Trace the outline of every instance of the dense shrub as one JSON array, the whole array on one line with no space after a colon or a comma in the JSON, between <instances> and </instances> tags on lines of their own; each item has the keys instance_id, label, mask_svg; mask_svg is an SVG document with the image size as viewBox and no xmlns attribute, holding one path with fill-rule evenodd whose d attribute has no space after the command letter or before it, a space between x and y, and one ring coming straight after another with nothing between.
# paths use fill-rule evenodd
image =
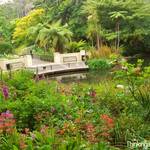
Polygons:
<instances>
[{"instance_id":1,"label":"dense shrub","mask_svg":"<svg viewBox=\"0 0 150 150\"><path fill-rule=\"evenodd\" d=\"M103 59L90 59L92 60L88 60L87 65L88 63L89 68L92 70L106 70L110 68L111 66L107 60Z\"/></svg>"},{"instance_id":2,"label":"dense shrub","mask_svg":"<svg viewBox=\"0 0 150 150\"><path fill-rule=\"evenodd\" d=\"M8 54L12 53L12 48L13 50L12 45L10 42L1 42L0 40L0 54Z\"/></svg>"},{"instance_id":3,"label":"dense shrub","mask_svg":"<svg viewBox=\"0 0 150 150\"><path fill-rule=\"evenodd\" d=\"M1 90L0 113L0 123L5 124L0 127L1 134L0 149L4 150L11 149L20 149L24 146L25 148L40 149L40 148L48 150L54 148L59 150L68 148L81 149L85 148L94 149L92 148L105 150L116 149L109 145L118 145L122 148L126 147L126 142L135 139L140 141L145 139L149 140L149 133L150 129L149 124L149 82L150 84L149 75L149 67L144 68L141 72L137 74L136 66L130 64L126 64L127 69L123 71L118 71L112 81L103 81L94 85L76 83L72 84L62 84L59 82L47 80L35 80L32 73L24 71L20 71L13 74L12 79L8 80L7 76L4 77L4 81L0 84ZM125 85L121 89L117 88L116 84L121 84ZM7 133L7 128L11 127L11 133ZM16 121L12 123L10 117L14 117L11 119ZM8 115L5 119L3 116L4 114ZM138 66L142 63L140 60ZM132 81L131 83L126 81Z\"/></svg>"}]
</instances>

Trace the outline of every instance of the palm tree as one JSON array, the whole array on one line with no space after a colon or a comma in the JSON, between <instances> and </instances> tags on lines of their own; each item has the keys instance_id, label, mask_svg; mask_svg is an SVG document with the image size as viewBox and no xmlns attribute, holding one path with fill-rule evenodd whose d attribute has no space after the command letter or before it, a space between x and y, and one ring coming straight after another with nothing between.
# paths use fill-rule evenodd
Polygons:
<instances>
[{"instance_id":1,"label":"palm tree","mask_svg":"<svg viewBox=\"0 0 150 150\"><path fill-rule=\"evenodd\" d=\"M71 40L72 32L65 27L67 26L60 26L60 22L56 22L58 23L55 23L51 25L47 25L41 29L37 37L36 42L39 46L45 48L43 49L47 50L51 47L55 49L56 52L60 52L62 53L65 47L70 40Z\"/></svg>"},{"instance_id":2,"label":"palm tree","mask_svg":"<svg viewBox=\"0 0 150 150\"><path fill-rule=\"evenodd\" d=\"M37 44L35 42L36 38L38 35L41 29L42 30L44 27L45 26L41 23L36 24L38 25L32 26L27 30L27 34L26 38L30 44L31 43L32 45Z\"/></svg>"},{"instance_id":3,"label":"palm tree","mask_svg":"<svg viewBox=\"0 0 150 150\"><path fill-rule=\"evenodd\" d=\"M110 13L109 13L112 20L115 20L116 24L116 31L117 35L116 42L116 50L118 50L120 45L120 23L121 19L125 19L125 17L126 19L125 14L127 14L127 11L115 11Z\"/></svg>"},{"instance_id":4,"label":"palm tree","mask_svg":"<svg viewBox=\"0 0 150 150\"><path fill-rule=\"evenodd\" d=\"M102 43L101 30L102 30L100 22L100 11L99 7L103 6L104 4L105 6L105 0L88 0L85 3L84 7L83 5L83 12L87 14L88 14L87 21L88 25L88 29L87 30L88 36L92 41L92 45L93 45L95 38L96 40L96 46L97 50L100 49L101 45L102 47ZM98 13L99 11L99 15Z\"/></svg>"}]
</instances>

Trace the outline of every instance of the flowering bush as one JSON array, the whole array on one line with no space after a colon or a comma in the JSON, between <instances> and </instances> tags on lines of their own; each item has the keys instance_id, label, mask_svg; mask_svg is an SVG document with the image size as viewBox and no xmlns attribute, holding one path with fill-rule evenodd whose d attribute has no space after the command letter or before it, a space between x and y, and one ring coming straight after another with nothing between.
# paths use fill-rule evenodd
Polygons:
<instances>
[{"instance_id":1,"label":"flowering bush","mask_svg":"<svg viewBox=\"0 0 150 150\"><path fill-rule=\"evenodd\" d=\"M0 133L11 133L13 130L15 126L15 121L14 116L11 112L7 110L6 112L1 113L0 118Z\"/></svg>"},{"instance_id":2,"label":"flowering bush","mask_svg":"<svg viewBox=\"0 0 150 150\"><path fill-rule=\"evenodd\" d=\"M100 117L100 118L103 122L102 132L101 135L106 138L109 138L110 137L110 133L114 127L114 120L111 118L106 114L102 114Z\"/></svg>"},{"instance_id":3,"label":"flowering bush","mask_svg":"<svg viewBox=\"0 0 150 150\"><path fill-rule=\"evenodd\" d=\"M1 86L3 97L10 100L0 101L0 132L2 137L2 141L0 141L0 149L4 150L13 149L34 149L62 149L105 149L103 150L113 149L110 145L121 143L126 144L127 140L135 138L139 139L144 138L149 139L148 130L149 132L149 120L147 119L149 115L149 94L144 94L148 92L149 86L144 83L140 82L142 90L138 98L141 96L141 101L135 100L127 88L124 90L117 90L116 85L121 82L125 84L124 78L118 80L114 77L113 81L107 81L92 85L76 83L72 84L63 84L60 82L40 80L36 83L30 75L30 79L26 73L24 78L19 76L23 76L23 72L15 74L13 79L7 81L5 78L5 86ZM146 77L148 80L148 74L147 72ZM147 79L145 83L149 84ZM7 144L5 144L7 140Z\"/></svg>"},{"instance_id":4,"label":"flowering bush","mask_svg":"<svg viewBox=\"0 0 150 150\"><path fill-rule=\"evenodd\" d=\"M86 123L85 128L86 132L86 136L89 142L90 141L91 143L95 143L99 141L98 140L96 137L96 131L95 126L91 123Z\"/></svg>"}]
</instances>

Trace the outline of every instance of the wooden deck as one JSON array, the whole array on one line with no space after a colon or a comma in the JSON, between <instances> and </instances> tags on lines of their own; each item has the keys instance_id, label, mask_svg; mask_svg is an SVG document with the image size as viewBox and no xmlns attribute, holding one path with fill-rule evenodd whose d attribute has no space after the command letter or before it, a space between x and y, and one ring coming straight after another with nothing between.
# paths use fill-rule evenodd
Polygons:
<instances>
[{"instance_id":1,"label":"wooden deck","mask_svg":"<svg viewBox=\"0 0 150 150\"><path fill-rule=\"evenodd\" d=\"M34 65L27 68L28 69L34 72L35 75L52 74L63 73L69 72L73 72L77 71L86 70L88 69L88 66L83 62L76 62L72 63L74 62L70 63L60 64L52 63L46 64Z\"/></svg>"}]
</instances>

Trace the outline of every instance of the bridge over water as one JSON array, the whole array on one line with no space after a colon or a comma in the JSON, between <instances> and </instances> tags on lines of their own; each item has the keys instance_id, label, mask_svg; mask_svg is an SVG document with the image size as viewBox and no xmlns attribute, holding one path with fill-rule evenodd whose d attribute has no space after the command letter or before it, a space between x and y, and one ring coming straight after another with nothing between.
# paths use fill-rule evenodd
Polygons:
<instances>
[{"instance_id":1,"label":"bridge over water","mask_svg":"<svg viewBox=\"0 0 150 150\"><path fill-rule=\"evenodd\" d=\"M45 74L54 74L59 73L72 72L82 70L87 70L88 68L88 66L83 62L71 62L73 63L69 62L71 63L60 64L52 63L46 64L34 65L26 68L34 72L34 74L42 75Z\"/></svg>"},{"instance_id":2,"label":"bridge over water","mask_svg":"<svg viewBox=\"0 0 150 150\"><path fill-rule=\"evenodd\" d=\"M17 70L23 68L33 71L35 75L54 74L59 73L72 72L84 70L87 70L88 68L84 61L86 56L84 51L80 51L82 52L74 53L61 54L59 53L54 53L54 62L43 61L39 58L37 57L33 57L30 55L22 56L15 59L5 59L0 61L0 66L3 71L10 71Z\"/></svg>"}]
</instances>

